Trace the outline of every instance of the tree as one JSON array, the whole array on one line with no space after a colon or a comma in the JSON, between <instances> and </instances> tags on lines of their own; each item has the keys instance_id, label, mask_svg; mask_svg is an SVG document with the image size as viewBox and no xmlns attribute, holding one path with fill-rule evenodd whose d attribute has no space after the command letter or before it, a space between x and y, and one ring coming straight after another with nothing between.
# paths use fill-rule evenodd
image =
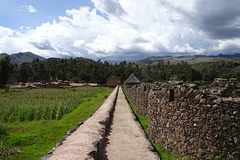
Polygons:
<instances>
[{"instance_id":1,"label":"tree","mask_svg":"<svg viewBox=\"0 0 240 160\"><path fill-rule=\"evenodd\" d=\"M9 61L11 60L9 56L10 55L7 55L3 57L0 60L0 88L4 88L4 87L8 81L11 75L14 68L14 65Z\"/></svg>"}]
</instances>

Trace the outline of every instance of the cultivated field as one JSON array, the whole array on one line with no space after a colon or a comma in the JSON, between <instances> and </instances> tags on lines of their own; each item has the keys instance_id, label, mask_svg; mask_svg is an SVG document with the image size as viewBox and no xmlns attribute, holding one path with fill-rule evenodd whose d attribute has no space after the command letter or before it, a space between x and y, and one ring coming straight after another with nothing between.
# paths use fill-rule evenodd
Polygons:
<instances>
[{"instance_id":1,"label":"cultivated field","mask_svg":"<svg viewBox=\"0 0 240 160\"><path fill-rule=\"evenodd\" d=\"M107 96L111 93L113 89L100 87L93 88L89 87L85 87L81 88L59 89L36 89L32 90L28 89L12 90L5 94L4 90L0 90L0 159L38 159L45 154L52 148L54 147L57 142L61 140L69 129L76 127L79 121L83 121L93 113L101 104Z\"/></svg>"}]
</instances>

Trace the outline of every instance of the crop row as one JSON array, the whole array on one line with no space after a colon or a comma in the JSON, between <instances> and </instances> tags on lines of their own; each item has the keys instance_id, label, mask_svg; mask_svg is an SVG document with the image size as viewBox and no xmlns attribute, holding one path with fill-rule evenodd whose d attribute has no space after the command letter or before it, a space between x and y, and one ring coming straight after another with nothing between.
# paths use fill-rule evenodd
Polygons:
<instances>
[{"instance_id":1,"label":"crop row","mask_svg":"<svg viewBox=\"0 0 240 160\"><path fill-rule=\"evenodd\" d=\"M44 119L53 119L51 120L60 119L64 115L70 113L74 109L82 102L82 98L88 97L94 94L98 93L98 89L88 87L86 88L61 89L45 89L27 90L29 89L11 90L8 94L2 93L0 95L0 121L5 122L24 121L28 121Z\"/></svg>"}]
</instances>

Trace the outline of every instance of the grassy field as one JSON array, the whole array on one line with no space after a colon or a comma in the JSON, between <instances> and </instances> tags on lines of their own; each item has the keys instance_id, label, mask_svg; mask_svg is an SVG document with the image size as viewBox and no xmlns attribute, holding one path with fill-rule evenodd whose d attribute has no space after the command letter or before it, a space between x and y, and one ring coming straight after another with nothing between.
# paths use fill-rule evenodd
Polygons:
<instances>
[{"instance_id":1,"label":"grassy field","mask_svg":"<svg viewBox=\"0 0 240 160\"><path fill-rule=\"evenodd\" d=\"M92 88L89 87L85 88L61 89L42 89L30 90L26 89L22 90L10 90L10 92L6 94L3 90L0 90L0 159L26 159L31 160L38 159L48 152L51 149L65 136L68 130L77 126L78 122L83 121L88 117L102 104L105 99L114 89L108 88Z\"/></svg>"}]
</instances>

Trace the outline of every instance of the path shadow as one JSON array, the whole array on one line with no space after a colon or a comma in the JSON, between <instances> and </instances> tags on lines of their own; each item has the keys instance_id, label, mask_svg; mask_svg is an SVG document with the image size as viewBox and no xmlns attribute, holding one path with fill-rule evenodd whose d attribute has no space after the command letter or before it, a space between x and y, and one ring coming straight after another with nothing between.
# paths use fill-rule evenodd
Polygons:
<instances>
[{"instance_id":1,"label":"path shadow","mask_svg":"<svg viewBox=\"0 0 240 160\"><path fill-rule=\"evenodd\" d=\"M111 120L110 127L107 129L105 138L103 142L103 148L101 152L98 160L108 160L107 152L106 148L109 143L110 145L110 141L108 137L111 135L112 131L112 127L111 127L113 123L113 121L114 115L113 115Z\"/></svg>"}]
</instances>

